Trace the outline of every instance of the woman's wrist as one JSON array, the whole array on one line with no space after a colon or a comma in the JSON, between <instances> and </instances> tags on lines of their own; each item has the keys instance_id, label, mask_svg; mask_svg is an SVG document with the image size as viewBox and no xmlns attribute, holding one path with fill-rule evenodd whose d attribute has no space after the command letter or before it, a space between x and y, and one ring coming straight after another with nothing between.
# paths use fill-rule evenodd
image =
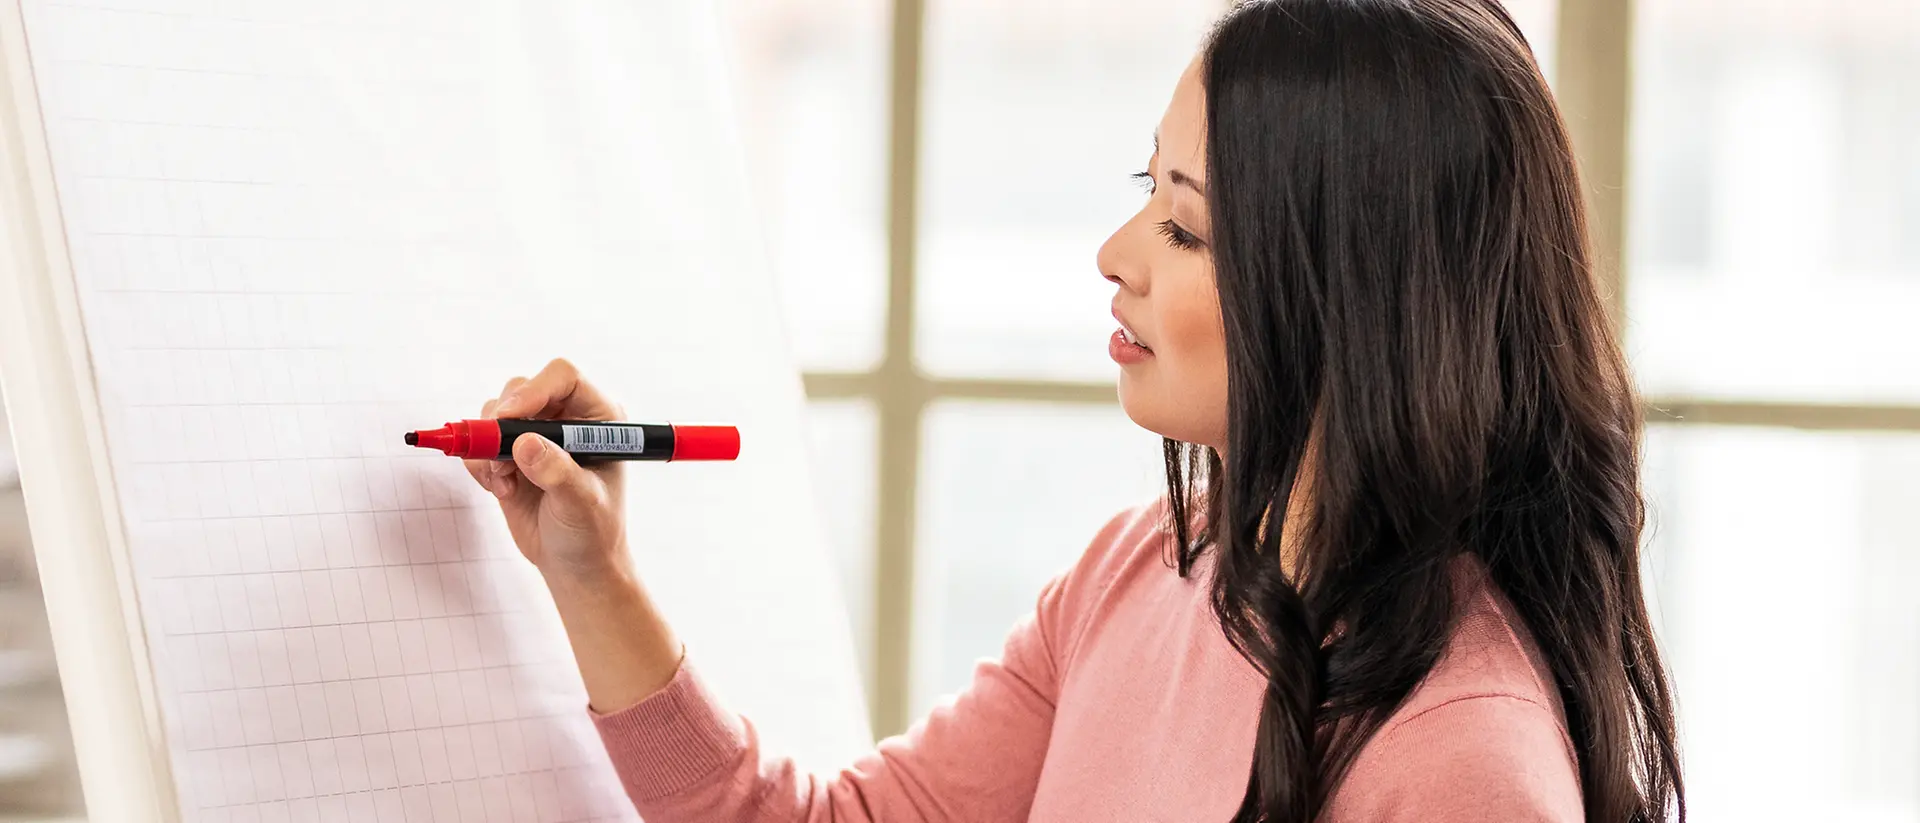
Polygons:
<instances>
[{"instance_id":1,"label":"woman's wrist","mask_svg":"<svg viewBox=\"0 0 1920 823\"><path fill-rule=\"evenodd\" d=\"M623 545L593 561L549 564L540 568L565 628L593 710L606 714L632 705L669 685L681 666L683 647L628 563Z\"/></svg>"},{"instance_id":2,"label":"woman's wrist","mask_svg":"<svg viewBox=\"0 0 1920 823\"><path fill-rule=\"evenodd\" d=\"M609 549L586 558L557 558L536 566L551 593L557 598L566 595L611 595L640 587L639 581L630 564L626 544L622 541Z\"/></svg>"}]
</instances>

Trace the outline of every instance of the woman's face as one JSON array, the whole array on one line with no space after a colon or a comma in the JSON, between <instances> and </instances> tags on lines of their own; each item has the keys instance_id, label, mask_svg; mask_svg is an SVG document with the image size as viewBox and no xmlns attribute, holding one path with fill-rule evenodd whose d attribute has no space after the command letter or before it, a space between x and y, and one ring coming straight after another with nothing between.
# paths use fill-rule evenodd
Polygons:
<instances>
[{"instance_id":1,"label":"woman's face","mask_svg":"<svg viewBox=\"0 0 1920 823\"><path fill-rule=\"evenodd\" d=\"M1121 327L1110 341L1110 353L1121 366L1119 397L1128 416L1140 426L1171 439L1224 449L1227 424L1227 384L1224 334L1213 275L1206 191L1204 94L1198 59L1184 72L1156 132L1156 150L1146 172L1152 193L1141 209L1106 241L1097 256L1101 274L1118 286L1112 307Z\"/></svg>"}]
</instances>

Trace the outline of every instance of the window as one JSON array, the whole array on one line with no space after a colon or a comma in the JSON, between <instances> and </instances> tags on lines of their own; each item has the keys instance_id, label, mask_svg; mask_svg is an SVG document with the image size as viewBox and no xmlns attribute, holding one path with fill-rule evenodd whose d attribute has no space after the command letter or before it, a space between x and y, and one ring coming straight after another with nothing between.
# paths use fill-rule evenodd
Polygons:
<instances>
[{"instance_id":1,"label":"window","mask_svg":"<svg viewBox=\"0 0 1920 823\"><path fill-rule=\"evenodd\" d=\"M807 408L814 495L822 513L822 526L832 554L862 670L869 682L874 675L874 649L875 621L872 593L876 584L874 528L876 499L875 479L877 424L872 404L862 399L813 401Z\"/></svg>"},{"instance_id":2,"label":"window","mask_svg":"<svg viewBox=\"0 0 1920 823\"><path fill-rule=\"evenodd\" d=\"M1920 818L1920 607L1920 506L1920 435L1810 433L1776 429L1667 426L1654 429L1649 442L1650 574L1658 622L1678 693L1692 815L1701 821L1911 821Z\"/></svg>"},{"instance_id":3,"label":"window","mask_svg":"<svg viewBox=\"0 0 1920 823\"><path fill-rule=\"evenodd\" d=\"M1920 403L1920 336L1911 332L1920 304L1920 82L1920 18L1910 0L1864 0L1842 4L1776 3L1736 8L1710 0L1666 0L1639 4L1638 66L1632 145L1630 326L1637 372L1651 394L1828 402Z\"/></svg>"},{"instance_id":4,"label":"window","mask_svg":"<svg viewBox=\"0 0 1920 823\"><path fill-rule=\"evenodd\" d=\"M1916 462L1920 457L1920 339L1911 332L1920 301L1920 92L1920 17L1909 0L1728 5L1710 0L1650 0L1637 4L1625 281L1629 351L1652 406L1647 472L1653 587L1678 694L1692 810L1698 820L1920 820L1920 539Z\"/></svg>"},{"instance_id":5,"label":"window","mask_svg":"<svg viewBox=\"0 0 1920 823\"><path fill-rule=\"evenodd\" d=\"M1108 307L1114 289L1095 269L1095 253L1105 239L1139 208L1142 195L1128 174L1145 169L1152 150L1152 136L1180 75L1223 5L1217 0L933 0L927 8L922 137L916 355L927 370L943 374L1112 381L1115 372L1104 345L1114 326Z\"/></svg>"},{"instance_id":6,"label":"window","mask_svg":"<svg viewBox=\"0 0 1920 823\"><path fill-rule=\"evenodd\" d=\"M720 4L729 40L733 84L755 197L766 228L768 253L781 289L796 360L806 369L869 369L880 359L885 312L887 77L889 5L887 0L724 0Z\"/></svg>"}]
</instances>

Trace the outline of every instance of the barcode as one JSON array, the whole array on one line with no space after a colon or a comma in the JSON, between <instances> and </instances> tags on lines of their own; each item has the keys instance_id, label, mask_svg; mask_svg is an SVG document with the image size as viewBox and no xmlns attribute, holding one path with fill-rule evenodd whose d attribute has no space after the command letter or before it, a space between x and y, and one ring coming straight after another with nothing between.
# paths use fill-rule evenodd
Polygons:
<instances>
[{"instance_id":1,"label":"barcode","mask_svg":"<svg viewBox=\"0 0 1920 823\"><path fill-rule=\"evenodd\" d=\"M645 434L643 429L638 427L579 425L563 425L563 448L571 452L637 453L645 449Z\"/></svg>"}]
</instances>

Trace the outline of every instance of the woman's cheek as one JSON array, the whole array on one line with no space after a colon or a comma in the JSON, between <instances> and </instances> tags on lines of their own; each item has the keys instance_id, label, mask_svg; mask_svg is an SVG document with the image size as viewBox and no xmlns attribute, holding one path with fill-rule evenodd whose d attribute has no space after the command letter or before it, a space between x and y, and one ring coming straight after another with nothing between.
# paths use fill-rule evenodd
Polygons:
<instances>
[{"instance_id":1,"label":"woman's cheek","mask_svg":"<svg viewBox=\"0 0 1920 823\"><path fill-rule=\"evenodd\" d=\"M1227 406L1227 374L1224 334L1214 292L1209 288L1174 306L1160 318L1163 340L1156 352L1160 355L1163 379L1159 388L1163 414L1178 418L1167 427L1180 430L1176 438L1218 447L1225 437Z\"/></svg>"},{"instance_id":2,"label":"woman's cheek","mask_svg":"<svg viewBox=\"0 0 1920 823\"><path fill-rule=\"evenodd\" d=\"M1224 380L1225 366L1224 330L1215 292L1209 286L1192 287L1172 305L1162 319L1168 351L1186 382L1215 379Z\"/></svg>"}]
</instances>

